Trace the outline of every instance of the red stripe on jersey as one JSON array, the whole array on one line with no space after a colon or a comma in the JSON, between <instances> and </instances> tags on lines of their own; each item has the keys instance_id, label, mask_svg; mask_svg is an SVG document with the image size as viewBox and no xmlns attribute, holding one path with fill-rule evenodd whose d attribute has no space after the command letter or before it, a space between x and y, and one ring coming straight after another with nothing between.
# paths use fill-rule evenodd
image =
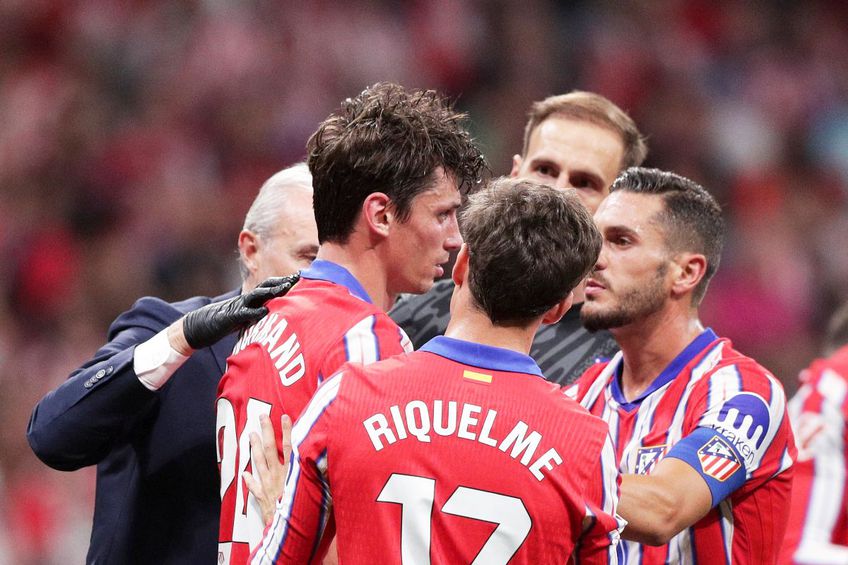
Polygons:
<instances>
[{"instance_id":1,"label":"red stripe on jersey","mask_svg":"<svg viewBox=\"0 0 848 565\"><path fill-rule=\"evenodd\" d=\"M622 398L615 399L620 385L614 381L623 359L619 353L610 362L594 365L568 390L568 394L610 424L622 473L648 472L679 441L700 426L715 427L740 453L749 475L747 482L690 529L680 533L665 547L649 547L624 541L625 549L631 557L641 555L641 564L650 565L681 560L699 563L716 563L733 558L733 563L773 563L785 530L795 448L785 409L785 398L781 385L753 360L735 351L728 340L717 338L708 330L692 343L701 342L695 351L691 346L669 365L678 371L670 380L665 371L638 401L622 406ZM749 437L727 437L736 433L734 427L721 428L721 418L733 419L733 415L719 412L725 403L740 393L749 394L748 400L761 398L764 402L761 430L757 432L735 422L750 433L760 433L756 440ZM704 470L720 480L726 480L741 463L706 452L700 456ZM783 506L783 510L770 513L759 510L761 506ZM668 446L658 454L662 445Z\"/></svg>"}]
</instances>

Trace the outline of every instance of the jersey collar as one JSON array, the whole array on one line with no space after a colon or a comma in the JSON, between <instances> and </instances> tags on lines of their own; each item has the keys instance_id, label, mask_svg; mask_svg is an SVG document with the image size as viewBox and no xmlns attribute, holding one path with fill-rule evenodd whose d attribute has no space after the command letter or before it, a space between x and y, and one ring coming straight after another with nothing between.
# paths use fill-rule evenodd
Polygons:
<instances>
[{"instance_id":1,"label":"jersey collar","mask_svg":"<svg viewBox=\"0 0 848 565\"><path fill-rule=\"evenodd\" d=\"M527 355L503 348L480 344L443 336L437 336L422 346L419 351L426 351L464 364L491 370L530 374L542 377L542 373L535 361Z\"/></svg>"},{"instance_id":2,"label":"jersey collar","mask_svg":"<svg viewBox=\"0 0 848 565\"><path fill-rule=\"evenodd\" d=\"M309 279L326 281L346 287L351 294L370 304L373 303L366 291L355 277L347 269L336 263L326 260L317 259L312 262L310 267L301 271L301 277Z\"/></svg>"},{"instance_id":3,"label":"jersey collar","mask_svg":"<svg viewBox=\"0 0 848 565\"><path fill-rule=\"evenodd\" d=\"M623 367L622 360L615 369L615 374L611 384L611 392L613 397L624 409L629 411L638 406L645 398L677 377L688 364L714 342L718 337L711 328L707 328L698 336L679 354L672 360L660 374L642 394L631 402L627 402L621 388L620 380Z\"/></svg>"}]
</instances>

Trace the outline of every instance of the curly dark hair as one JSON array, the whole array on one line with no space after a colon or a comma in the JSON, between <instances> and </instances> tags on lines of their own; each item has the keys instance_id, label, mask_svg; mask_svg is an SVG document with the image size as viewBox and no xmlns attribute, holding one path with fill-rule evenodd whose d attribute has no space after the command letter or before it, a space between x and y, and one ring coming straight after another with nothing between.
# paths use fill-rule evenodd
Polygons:
<instances>
[{"instance_id":1,"label":"curly dark hair","mask_svg":"<svg viewBox=\"0 0 848 565\"><path fill-rule=\"evenodd\" d=\"M338 110L325 119L307 143L308 165L313 177L315 215L320 243L328 241L344 244L351 233L362 204L368 195L375 192L385 193L390 199L400 221L407 221L413 198L436 181L434 173L440 167L454 180L463 195L473 191L487 167L484 157L469 133L462 125L467 118L466 114L455 111L447 100L432 90L408 90L394 83L377 83L353 98L346 99Z\"/></svg>"},{"instance_id":2,"label":"curly dark hair","mask_svg":"<svg viewBox=\"0 0 848 565\"><path fill-rule=\"evenodd\" d=\"M477 306L495 323L501 325L522 325L543 314L565 297L586 275L595 264L601 250L602 238L590 215L573 191L563 191L530 181L513 178L500 178L469 198L468 205L461 213L463 235L470 255L468 285Z\"/></svg>"}]
</instances>

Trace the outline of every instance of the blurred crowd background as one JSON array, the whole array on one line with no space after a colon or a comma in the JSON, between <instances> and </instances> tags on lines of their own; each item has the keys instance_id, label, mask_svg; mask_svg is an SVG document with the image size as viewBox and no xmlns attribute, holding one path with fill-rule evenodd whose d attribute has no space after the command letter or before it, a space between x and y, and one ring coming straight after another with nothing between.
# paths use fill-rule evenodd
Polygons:
<instances>
[{"instance_id":1,"label":"blurred crowd background","mask_svg":"<svg viewBox=\"0 0 848 565\"><path fill-rule=\"evenodd\" d=\"M93 468L71 474L52 471L35 460L25 441L26 422L36 401L94 353L114 317L146 293L174 300L198 294L215 295L238 286L235 241L246 209L263 181L275 171L304 157L305 139L339 102L380 79L447 92L466 110L495 174L508 174L513 153L520 151L525 114L532 101L577 88L599 92L629 111L650 141L647 165L674 170L706 185L722 202L731 226L722 265L703 304L703 320L759 360L794 392L798 371L815 356L825 320L848 292L848 6L840 1L621 0L556 2L544 0L290 1L252 0L4 0L0 5L0 498L0 563L71 563L85 560L93 500Z\"/></svg>"}]
</instances>

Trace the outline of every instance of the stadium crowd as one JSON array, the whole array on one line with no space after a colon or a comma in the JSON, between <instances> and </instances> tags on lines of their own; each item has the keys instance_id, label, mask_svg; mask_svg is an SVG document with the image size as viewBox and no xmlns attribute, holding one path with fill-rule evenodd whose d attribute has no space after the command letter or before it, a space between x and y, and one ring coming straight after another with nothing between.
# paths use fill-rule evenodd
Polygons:
<instances>
[{"instance_id":1,"label":"stadium crowd","mask_svg":"<svg viewBox=\"0 0 848 565\"><path fill-rule=\"evenodd\" d=\"M23 435L33 404L47 391L58 385L103 342L104 328L139 296L154 295L173 300L197 294L214 296L237 286L239 278L234 238L258 187L274 172L304 157L306 139L337 102L379 79L436 89L457 97L496 174L503 174L520 139L530 101L578 88L601 93L629 112L649 141L648 165L677 172L708 186L722 205L730 228L721 267L700 310L703 321L772 371L792 395L799 371L815 356L826 320L839 302L848 298L848 254L840 252L848 233L848 7L837 1L789 3L676 0L637 3L524 1L520 2L282 2L265 3L80 0L73 2L5 2L0 7L0 312L0 492L6 502L0 512L0 562L30 563L81 562L87 550L93 492L93 469L62 475L37 462Z\"/></svg>"}]
</instances>

